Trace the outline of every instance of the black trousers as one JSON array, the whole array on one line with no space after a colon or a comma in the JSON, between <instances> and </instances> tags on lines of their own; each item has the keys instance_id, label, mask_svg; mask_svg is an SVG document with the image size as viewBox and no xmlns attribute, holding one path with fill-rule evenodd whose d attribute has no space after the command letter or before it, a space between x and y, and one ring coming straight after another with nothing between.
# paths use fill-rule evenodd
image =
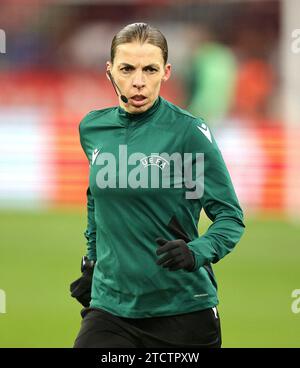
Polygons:
<instances>
[{"instance_id":1,"label":"black trousers","mask_svg":"<svg viewBox=\"0 0 300 368\"><path fill-rule=\"evenodd\" d=\"M216 310L211 308L195 312L171 316L163 317L144 318L140 319L119 317L101 309L91 308L86 308L81 311L82 318L81 327L74 344L74 348L221 348L221 330L219 316Z\"/></svg>"}]
</instances>

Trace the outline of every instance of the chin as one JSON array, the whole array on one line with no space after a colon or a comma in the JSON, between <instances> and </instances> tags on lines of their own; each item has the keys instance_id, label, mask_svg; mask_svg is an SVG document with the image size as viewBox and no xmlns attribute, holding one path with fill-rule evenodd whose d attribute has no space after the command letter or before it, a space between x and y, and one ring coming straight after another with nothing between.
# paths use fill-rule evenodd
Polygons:
<instances>
[{"instance_id":1,"label":"chin","mask_svg":"<svg viewBox=\"0 0 300 368\"><path fill-rule=\"evenodd\" d=\"M149 108L149 104L145 104L145 105L139 107L133 106L131 106L130 111L132 113L141 113L145 111Z\"/></svg>"}]
</instances>

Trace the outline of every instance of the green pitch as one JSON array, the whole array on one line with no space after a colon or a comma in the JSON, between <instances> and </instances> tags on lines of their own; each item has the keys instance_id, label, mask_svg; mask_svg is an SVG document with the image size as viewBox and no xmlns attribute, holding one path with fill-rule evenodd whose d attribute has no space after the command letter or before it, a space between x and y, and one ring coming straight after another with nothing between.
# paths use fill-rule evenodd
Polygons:
<instances>
[{"instance_id":1,"label":"green pitch","mask_svg":"<svg viewBox=\"0 0 300 368\"><path fill-rule=\"evenodd\" d=\"M86 217L84 212L72 211L33 212L0 212L0 289L4 290L6 295L6 314L0 314L0 347L71 347L80 325L80 306L69 294L69 283L79 276L80 260L85 251L85 241L83 235L85 229ZM219 285L220 304L219 309L222 320L223 340L223 347L300 347L300 313L294 314L291 309L293 300L291 294L294 289L300 289L300 225L283 220L248 218L246 222L247 229L244 236L234 252L214 266ZM205 219L204 228L210 224Z\"/></svg>"}]
</instances>

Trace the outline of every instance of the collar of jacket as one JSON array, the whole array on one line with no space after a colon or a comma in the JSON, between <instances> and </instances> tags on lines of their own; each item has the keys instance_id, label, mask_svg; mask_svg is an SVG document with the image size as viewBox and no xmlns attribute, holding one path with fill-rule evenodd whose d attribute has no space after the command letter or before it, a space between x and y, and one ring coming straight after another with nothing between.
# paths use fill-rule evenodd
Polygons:
<instances>
[{"instance_id":1,"label":"collar of jacket","mask_svg":"<svg viewBox=\"0 0 300 368\"><path fill-rule=\"evenodd\" d=\"M146 120L155 113L158 109L161 103L161 98L159 95L158 97L153 104L149 109L141 113L137 114L129 113L119 106L118 108L118 112L120 119L128 123Z\"/></svg>"}]
</instances>

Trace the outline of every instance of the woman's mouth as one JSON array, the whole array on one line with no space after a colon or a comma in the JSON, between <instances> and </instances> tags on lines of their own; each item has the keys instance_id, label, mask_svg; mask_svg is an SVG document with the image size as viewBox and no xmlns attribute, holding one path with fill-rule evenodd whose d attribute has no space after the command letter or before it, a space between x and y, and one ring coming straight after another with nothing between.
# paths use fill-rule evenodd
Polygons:
<instances>
[{"instance_id":1,"label":"woman's mouth","mask_svg":"<svg viewBox=\"0 0 300 368\"><path fill-rule=\"evenodd\" d=\"M141 106L145 104L146 97L143 95L135 95L130 98L131 100L133 105L137 107Z\"/></svg>"}]
</instances>

